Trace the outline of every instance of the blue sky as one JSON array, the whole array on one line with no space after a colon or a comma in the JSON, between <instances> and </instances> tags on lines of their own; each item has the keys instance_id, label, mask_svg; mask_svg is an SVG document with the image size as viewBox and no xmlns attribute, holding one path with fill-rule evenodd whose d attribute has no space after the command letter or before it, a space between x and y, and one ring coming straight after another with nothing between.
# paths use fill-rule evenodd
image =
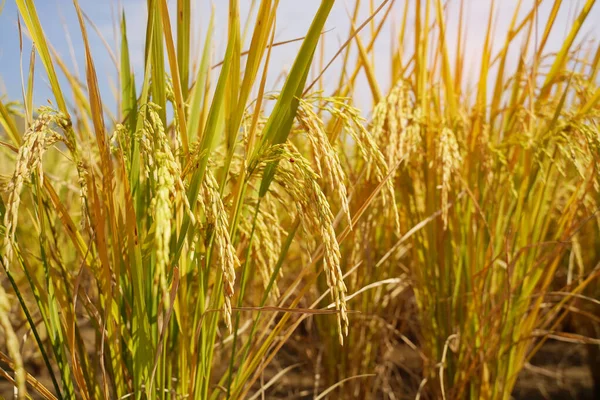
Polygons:
<instances>
[{"instance_id":1,"label":"blue sky","mask_svg":"<svg viewBox=\"0 0 600 400\"><path fill-rule=\"evenodd\" d=\"M143 66L143 48L146 20L146 0L80 0L81 7L94 22L113 50L118 49L115 39L114 18L124 8L127 17L128 31L133 67L139 83ZM36 0L36 4L43 28L50 42L71 68L84 76L84 52L76 16L71 0ZM17 21L18 12L14 0L7 0L0 17L0 94L14 100L21 98L20 54ZM277 24L277 40L286 40L304 35L319 4L320 0L280 0ZM480 51L487 26L487 16L491 0L465 0L469 10L468 63L472 72L476 72ZM117 85L116 69L112 60L98 36L88 24L94 60L99 76L103 99L110 107L115 105L113 92ZM349 28L348 9L354 8L354 0L337 0L326 25L325 46L326 60L332 56L347 37ZM561 10L548 47L552 51L558 49L574 18L574 9L582 7L583 0L566 0ZM383 86L389 84L389 50L391 46L391 24L388 24L376 48L375 63L376 72ZM273 52L270 85L280 82L276 78L291 65L299 45L295 43L276 48ZM193 20L195 43L193 54L198 54L210 13L211 3L205 0L197 0ZM503 41L517 0L501 0L496 2L498 9L494 39L497 44ZM215 61L224 50L227 6L227 1L214 0L216 16L216 39L214 49ZM52 98L40 60L36 63L35 104L42 105ZM600 17L600 5L596 5L592 11L580 38L587 34L591 37L600 37ZM451 0L447 20L448 28L451 33L457 26L458 0ZM24 70L28 68L31 42L25 37L23 57ZM398 0L390 19L398 21L404 1ZM553 2L546 0L540 11L540 21L547 15ZM250 0L240 0L242 19L248 15ZM360 20L368 16L368 0L363 0L364 5ZM523 0L523 10L530 8L534 0ZM335 78L340 71L333 68L326 78ZM368 90L363 82L356 90ZM169 6L173 9L177 1L169 0ZM448 47L451 53L454 45L451 41Z\"/></svg>"}]
</instances>

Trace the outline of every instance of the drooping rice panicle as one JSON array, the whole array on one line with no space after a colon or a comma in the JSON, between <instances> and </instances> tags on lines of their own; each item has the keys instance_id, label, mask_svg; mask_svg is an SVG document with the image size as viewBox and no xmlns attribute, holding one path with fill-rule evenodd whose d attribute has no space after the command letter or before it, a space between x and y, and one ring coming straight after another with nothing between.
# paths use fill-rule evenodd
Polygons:
<instances>
[{"instance_id":1,"label":"drooping rice panicle","mask_svg":"<svg viewBox=\"0 0 600 400\"><path fill-rule=\"evenodd\" d=\"M186 189L181 177L182 173L171 146L171 144L158 113L159 107L152 103L148 103L147 108L148 119L144 121L144 129L139 134L140 147L145 158L145 174L154 184L154 195L150 205L154 221L154 229L156 260L156 270L155 278L161 289L163 306L166 311L170 306L168 284L168 277L171 273L169 264L170 260L170 243L171 239L173 214L180 203L183 207L184 211L191 219L194 225L195 221L186 193Z\"/></svg>"},{"instance_id":2,"label":"drooping rice panicle","mask_svg":"<svg viewBox=\"0 0 600 400\"><path fill-rule=\"evenodd\" d=\"M441 206L442 212L442 217L444 224L444 229L446 229L448 224L448 202L449 192L452 185L451 180L452 174L456 172L460 166L462 158L456 138L452 130L446 127L443 127L440 137L438 157L440 158L440 163L442 182L441 186L442 196L442 202Z\"/></svg>"},{"instance_id":3,"label":"drooping rice panicle","mask_svg":"<svg viewBox=\"0 0 600 400\"><path fill-rule=\"evenodd\" d=\"M166 154L164 153L155 154L158 165L157 172L156 192L152 201L151 206L155 223L155 234L156 270L162 293L163 306L166 310L170 307L169 301L167 280L170 254L169 250L172 228L171 224L173 212L172 202L170 198L171 190L174 186L175 180L165 164Z\"/></svg>"},{"instance_id":4,"label":"drooping rice panicle","mask_svg":"<svg viewBox=\"0 0 600 400\"><path fill-rule=\"evenodd\" d=\"M388 165L383 154L377 145L372 134L368 130L365 126L365 120L358 109L335 98L326 98L331 103L323 108L330 112L332 116L339 118L342 122L344 128L352 137L359 152L366 161L367 165L367 180L373 174L376 180L381 181L386 178L391 168L395 168L396 166ZM395 225L396 233L400 233L400 223L399 214L395 197L394 187L392 179L387 179L385 186L385 190L382 191L382 201L384 209L388 210L388 215L393 218Z\"/></svg>"},{"instance_id":5,"label":"drooping rice panicle","mask_svg":"<svg viewBox=\"0 0 600 400\"><path fill-rule=\"evenodd\" d=\"M4 262L8 269L12 261L13 246L15 243L15 235L18 221L19 207L21 200L20 195L24 184L28 181L33 173L40 180L40 184L43 184L44 174L42 168L42 157L45 151L51 146L57 142L63 140L61 136L53 130L52 123L60 122L66 118L62 114L58 113L47 107L41 107L40 114L25 134L18 152L15 167L8 189L9 193L6 210L4 217L4 223L6 231L4 238Z\"/></svg>"},{"instance_id":6,"label":"drooping rice panicle","mask_svg":"<svg viewBox=\"0 0 600 400\"><path fill-rule=\"evenodd\" d=\"M266 196L261 203L261 207L256 215L254 238L252 242L252 257L265 289L269 286L281 250L283 229L277 216L277 205L272 196ZM245 237L250 237L252 231L253 219L245 219L240 222L239 228ZM269 294L273 299L277 299L281 295L277 284L277 278L281 277L283 273L280 269L278 276L276 276ZM246 204L249 213L255 210L256 204L254 201Z\"/></svg>"},{"instance_id":7,"label":"drooping rice panicle","mask_svg":"<svg viewBox=\"0 0 600 400\"><path fill-rule=\"evenodd\" d=\"M171 194L177 203L181 203L186 213L192 220L192 224L195 224L195 219L186 195L186 188L182 178L182 170L174 155L178 152L172 146L158 114L158 106L152 103L148 103L148 110L149 119L145 124L145 129L140 135L141 146L148 161L148 170L154 169L154 177L158 177L158 171L162 165L167 169L162 172L167 172L173 177L173 184L171 190ZM161 158L160 163L156 158Z\"/></svg>"},{"instance_id":8,"label":"drooping rice panicle","mask_svg":"<svg viewBox=\"0 0 600 400\"><path fill-rule=\"evenodd\" d=\"M417 152L421 142L420 130L420 126L423 122L420 107L412 102L409 89L404 82L401 81L393 87L388 96L384 97L374 108L372 123L372 136L380 148L386 149L386 157L389 165L394 165L402 160L409 160Z\"/></svg>"},{"instance_id":9,"label":"drooping rice panicle","mask_svg":"<svg viewBox=\"0 0 600 400\"><path fill-rule=\"evenodd\" d=\"M304 229L308 233L318 232L324 249L323 266L327 282L336 307L340 343L344 343L342 338L348 334L348 326L347 307L345 297L347 289L344 283L340 262L341 256L333 224L334 218L329 205L318 183L319 176L315 172L308 161L290 144L273 145L261 155L259 166L263 166L273 162L279 162L275 175L274 180L293 200Z\"/></svg>"},{"instance_id":10,"label":"drooping rice panicle","mask_svg":"<svg viewBox=\"0 0 600 400\"><path fill-rule=\"evenodd\" d=\"M313 104L307 100L299 99L300 104L297 117L303 129L305 130L315 155L315 162L319 176L322 176L324 180L331 189L336 192L341 203L342 209L348 220L349 226L352 226L347 196L347 191L345 183L346 179L343 169L336 151L331 143L325 131L325 125L321 118L313 109ZM316 97L315 101L321 100Z\"/></svg>"},{"instance_id":11,"label":"drooping rice panicle","mask_svg":"<svg viewBox=\"0 0 600 400\"><path fill-rule=\"evenodd\" d=\"M232 307L231 302L234 292L234 285L236 277L235 269L239 264L238 258L230 238L229 231L228 215L222 201L219 191L219 187L214 177L208 170L202 185L198 200L203 212L207 219L207 223L211 225L220 268L223 275L224 298L223 315L225 323L228 329L232 330L231 319Z\"/></svg>"},{"instance_id":12,"label":"drooping rice panicle","mask_svg":"<svg viewBox=\"0 0 600 400\"><path fill-rule=\"evenodd\" d=\"M7 350L4 375L14 374L20 387L27 378L32 396L66 398L188 397L200 399L278 397L283 387L273 384L292 368L281 370L267 383L284 347L313 342L303 355L315 367L306 369L315 381L312 396L341 398L368 399L406 394L424 398L509 400L520 372L548 336L557 337L569 311L569 327L580 328L594 311L597 283L600 174L600 104L598 43L580 34L596 0L584 0L563 13L566 2L556 0L545 23L544 5L519 6L502 41L497 39L496 8L491 8L482 49L472 49L463 11L469 1L355 2L347 39L326 67L331 34L325 29L333 1L322 0L289 71L274 71L270 60L287 41L275 43L283 1L260 0L246 8L239 0L217 2L203 41L193 36L195 1L146 1L146 42L127 41L126 12L122 14L118 53L105 43L119 77L113 101L100 97L109 70L95 68L79 0L74 1L85 46L85 79L47 42L36 7L41 0L17 0L22 48L33 42L29 71L23 68L23 103L0 100L0 254L14 259L9 275L0 275L0 343ZM61 113L45 108L34 114L34 79L41 74L50 86L49 100ZM23 367L38 366L41 355L54 389L23 374ZM389 65L382 66L381 37L389 25L395 29ZM325 292L331 293L338 321L317 315ZM398 375L398 349L402 357L412 351L419 361ZM132 62L129 45L142 44L143 62ZM570 334L568 341L596 341L596 330L581 338ZM338 63L339 80L321 73ZM569 20L563 41L555 32ZM307 294L319 298L307 309ZM350 321L347 307L360 311ZM337 342L342 340L349 351L338 351ZM221 321L231 333L221 335ZM369 105L359 112L356 103Z\"/></svg>"}]
</instances>

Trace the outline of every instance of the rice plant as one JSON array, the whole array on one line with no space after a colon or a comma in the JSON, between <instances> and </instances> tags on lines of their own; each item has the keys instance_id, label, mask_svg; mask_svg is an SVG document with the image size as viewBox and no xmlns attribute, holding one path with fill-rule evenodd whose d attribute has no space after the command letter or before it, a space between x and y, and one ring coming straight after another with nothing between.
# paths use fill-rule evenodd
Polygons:
<instances>
[{"instance_id":1,"label":"rice plant","mask_svg":"<svg viewBox=\"0 0 600 400\"><path fill-rule=\"evenodd\" d=\"M99 88L83 12L75 1L86 52L86 83L80 83L65 69L74 97L74 106L67 106L65 89L58 84L56 67L64 65L46 40L33 1L17 1L21 17L43 63L55 97L55 106L31 110L32 85L24 102L26 130L21 133L3 104L3 125L13 143L4 146L16 152L13 172L6 184L6 201L3 205L3 269L31 329L52 380L52 389L34 385L25 371L17 338L8 319L8 294L2 291L2 327L6 334L9 353L3 357L13 371L17 396L24 399L31 390L49 398L119 398L133 394L137 398L162 398L176 396L244 398L261 370L292 328L285 317L275 324L269 314L260 312L272 293L277 295L277 278L286 268L281 268L298 228L322 242L323 248L308 248L322 264L334 303L340 342L347 333L348 322L338 243L334 227L334 214L313 167L289 140L315 49L333 2L323 2L315 16L281 91L273 100L264 93L275 29L278 1L261 1L249 31L241 27L238 1L230 1L226 52L215 84L210 73L212 28L208 32L200 65L193 77L190 71L190 21L185 17L173 32L166 1L149 1L145 66L141 90L138 94L130 66L125 14L121 22L119 118L108 123ZM266 289L259 305L247 302L245 295L254 270L258 269ZM53 153L54 171L69 171L68 180L49 175L44 152ZM243 69L241 65L243 31L252 36ZM293 293L286 303L292 311L303 294ZM177 8L189 17L190 1L180 1ZM84 339L82 332L89 325L95 337ZM265 225L267 221L279 231L277 240ZM252 326L242 337L241 321ZM258 100L250 99L251 90L258 88ZM214 361L216 355L232 360L228 363ZM275 102L268 113L263 110L267 101ZM339 182L339 192L345 202L345 187ZM213 368L230 365L216 376ZM297 207L284 207L290 201Z\"/></svg>"},{"instance_id":2,"label":"rice plant","mask_svg":"<svg viewBox=\"0 0 600 400\"><path fill-rule=\"evenodd\" d=\"M466 52L470 38L463 18L464 2L452 4L460 9L457 44L451 60L444 4L440 1L414 1L400 9L401 26L391 60L393 83L385 95L376 83L368 49L358 53L355 70L367 75L375 104L370 125L377 146L385 151L387 165L399 165L393 178L401 225L400 235L394 237L392 220L375 206L355 230L353 243L346 251L350 260L362 260L361 271L350 280L350 292L371 288L371 298L356 307L366 312L365 319L356 319L352 338L363 351L354 353L324 352L330 382L336 382L348 375L378 372L371 381L346 384L345 397L365 398L378 393L416 392L417 397L453 399L509 399L520 371L547 338L568 340L558 329L575 297L598 277L596 252L583 251L579 240L598 238L598 79L598 42L575 41L595 1L584 2L576 11L576 18L558 53L548 53L546 49L561 2L555 1L548 21L539 20L540 1L527 10L519 2L499 52L492 52L492 24L499 6L490 6L489 23L476 79L466 73ZM398 377L398 372L385 363L390 343L407 344L415 349L422 363L417 380ZM582 267L580 276L558 287L560 271L573 270L574 261ZM410 302L415 299L417 321L411 323ZM558 288L563 295L549 302L549 293ZM519 60L514 70L509 67L509 53ZM575 341L597 343L592 332L592 339L579 336ZM378 30L374 30L370 42L377 40ZM366 47L356 37L358 49Z\"/></svg>"},{"instance_id":3,"label":"rice plant","mask_svg":"<svg viewBox=\"0 0 600 400\"><path fill-rule=\"evenodd\" d=\"M44 34L34 0L16 0L23 32L35 44L28 69L23 67L23 98L17 103L0 100L2 168L0 178L0 333L0 375L12 384L15 398L157 398L236 399L277 397L276 387L297 365L276 366L279 357L300 346L310 356L296 377L308 377L311 385L302 395L317 398L353 398L510 399L520 372L546 339L599 344L594 328L575 335L560 332L567 315L587 315L595 325L593 292L598 278L598 168L600 100L598 43L582 40L581 29L596 1L582 1L557 53L547 49L563 1L554 0L547 21L540 20L540 0L525 9L519 1L500 51L493 51L492 32L497 5L492 2L477 75L467 74L468 27L464 21L464 1L421 0L369 2L368 18L358 18L364 5L357 0L350 11L351 30L332 59L342 65L333 90L323 83L323 40L334 0L322 0L278 91L267 90L273 48L287 42L276 42L278 0L255 1L245 23L237 0L229 0L227 22L211 17L197 60L193 60L191 0L177 0L174 18L166 0L148 0L142 81L133 74L125 13L119 17L117 110L111 110L100 94L95 58L90 45L91 26L77 0L73 0L84 45L85 81L70 70ZM396 28L390 58L391 83L378 75L373 50L392 22ZM33 105L35 61L39 56L54 97L46 107ZM404 345L418 355L418 365L400 372L389 357ZM446 7L459 6L456 48L451 50ZM213 55L215 26L228 28L222 61ZM354 103L364 97L372 98L372 109L360 111ZM45 367L41 376L28 368L34 361ZM370 91L362 94L354 89L362 78Z\"/></svg>"}]
</instances>

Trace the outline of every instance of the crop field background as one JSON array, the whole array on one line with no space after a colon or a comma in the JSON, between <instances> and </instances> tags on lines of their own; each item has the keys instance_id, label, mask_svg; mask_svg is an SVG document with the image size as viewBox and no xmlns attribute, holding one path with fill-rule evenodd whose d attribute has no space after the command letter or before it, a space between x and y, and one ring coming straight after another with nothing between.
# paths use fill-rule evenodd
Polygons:
<instances>
[{"instance_id":1,"label":"crop field background","mask_svg":"<svg viewBox=\"0 0 600 400\"><path fill-rule=\"evenodd\" d=\"M10 0L0 1L0 399L203 399L600 399L600 41L600 6L593 0L304 0L232 0L215 2L184 0Z\"/></svg>"}]
</instances>

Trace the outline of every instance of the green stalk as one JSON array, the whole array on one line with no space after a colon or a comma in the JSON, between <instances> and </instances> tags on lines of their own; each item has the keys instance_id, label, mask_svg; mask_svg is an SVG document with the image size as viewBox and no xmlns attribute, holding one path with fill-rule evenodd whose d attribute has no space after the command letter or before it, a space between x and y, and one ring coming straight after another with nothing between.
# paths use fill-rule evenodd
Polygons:
<instances>
[{"instance_id":1,"label":"green stalk","mask_svg":"<svg viewBox=\"0 0 600 400\"><path fill-rule=\"evenodd\" d=\"M242 307L247 281L247 274L249 269L250 257L251 256L257 217L259 212L260 205L262 198L259 198L256 205L254 214L250 236L248 242L248 246L242 272L240 288L237 307ZM230 398L232 378L235 361L236 348L237 342L240 317L240 313L239 310L236 314L233 330L233 340L227 380L227 399Z\"/></svg>"},{"instance_id":2,"label":"green stalk","mask_svg":"<svg viewBox=\"0 0 600 400\"><path fill-rule=\"evenodd\" d=\"M57 396L59 400L64 398L50 362L49 358L38 332L36 325L33 320L27 306L17 285L12 275L9 270L7 270L2 258L0 258L0 262L10 282L14 292L17 296L20 305L27 319L30 329L31 329L39 349L53 385ZM30 280L30 285L32 285L32 281Z\"/></svg>"}]
</instances>

